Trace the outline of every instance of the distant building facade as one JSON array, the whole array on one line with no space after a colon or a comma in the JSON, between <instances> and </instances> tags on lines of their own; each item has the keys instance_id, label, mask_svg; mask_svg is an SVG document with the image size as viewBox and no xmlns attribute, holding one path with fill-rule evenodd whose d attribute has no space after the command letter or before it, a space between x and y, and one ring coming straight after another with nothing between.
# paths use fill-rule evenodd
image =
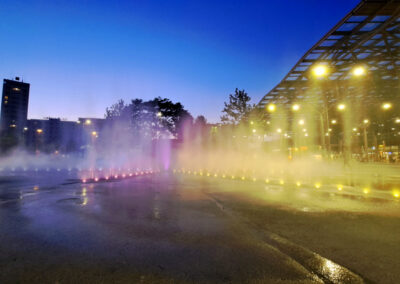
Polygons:
<instances>
[{"instance_id":1,"label":"distant building facade","mask_svg":"<svg viewBox=\"0 0 400 284\"><path fill-rule=\"evenodd\" d=\"M53 153L51 152L60 152L64 153L77 152L81 152L85 150L85 146L91 143L93 138L97 138L104 126L105 119L87 118L81 118L77 121L70 121L62 120L59 118L48 118L44 119L28 119L28 125L25 129L24 134L25 144L27 148L33 151Z\"/></svg>"},{"instance_id":2,"label":"distant building facade","mask_svg":"<svg viewBox=\"0 0 400 284\"><path fill-rule=\"evenodd\" d=\"M67 121L59 118L27 119L28 109L30 84L22 82L17 76L14 80L4 79L2 95L0 125L0 150L6 151L16 146L24 147L32 151L38 152L57 153L84 152L88 145L93 143L99 136L105 126L106 120L97 118L80 118L76 121Z\"/></svg>"},{"instance_id":3,"label":"distant building facade","mask_svg":"<svg viewBox=\"0 0 400 284\"><path fill-rule=\"evenodd\" d=\"M25 145L26 145L28 149L36 151L53 152L57 151L66 152L70 152L77 151L82 143L82 133L81 128L75 121L65 121L58 118L48 118L44 119L28 119L28 126L24 132Z\"/></svg>"},{"instance_id":4,"label":"distant building facade","mask_svg":"<svg viewBox=\"0 0 400 284\"><path fill-rule=\"evenodd\" d=\"M1 132L14 133L18 135L22 134L24 128L27 127L27 120L28 108L29 96L30 84L20 81L18 77L16 77L15 80L4 79L3 84L2 98L1 107L1 120L0 124Z\"/></svg>"}]
</instances>

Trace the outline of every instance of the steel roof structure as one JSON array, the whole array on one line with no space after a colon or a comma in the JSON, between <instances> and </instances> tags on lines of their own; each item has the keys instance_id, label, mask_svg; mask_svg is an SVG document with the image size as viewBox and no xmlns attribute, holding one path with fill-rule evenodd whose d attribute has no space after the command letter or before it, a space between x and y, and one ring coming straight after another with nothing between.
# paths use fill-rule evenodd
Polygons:
<instances>
[{"instance_id":1,"label":"steel roof structure","mask_svg":"<svg viewBox=\"0 0 400 284\"><path fill-rule=\"evenodd\" d=\"M368 71L369 83L363 85L364 97L372 101L400 99L400 85L399 81L400 69L400 0L363 0L351 11L303 56L284 78L281 82L262 98L258 105L259 108L263 108L269 103L289 104L295 101L305 101L316 93L309 88L313 88L311 73L311 68L316 64L322 63L328 65L330 72L325 81L332 84L324 93L329 104L353 93L355 88L360 88L360 84L351 77L351 71L354 66L363 65Z\"/></svg>"}]
</instances>

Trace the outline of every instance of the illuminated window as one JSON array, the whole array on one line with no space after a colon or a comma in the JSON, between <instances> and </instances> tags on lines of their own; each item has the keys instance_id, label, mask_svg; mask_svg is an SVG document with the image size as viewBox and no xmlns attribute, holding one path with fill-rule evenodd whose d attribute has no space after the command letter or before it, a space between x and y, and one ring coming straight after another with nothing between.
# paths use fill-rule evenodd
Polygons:
<instances>
[{"instance_id":1,"label":"illuminated window","mask_svg":"<svg viewBox=\"0 0 400 284\"><path fill-rule=\"evenodd\" d=\"M20 89L16 87L11 90L16 91L18 91L16 92L20 91Z\"/></svg>"}]
</instances>

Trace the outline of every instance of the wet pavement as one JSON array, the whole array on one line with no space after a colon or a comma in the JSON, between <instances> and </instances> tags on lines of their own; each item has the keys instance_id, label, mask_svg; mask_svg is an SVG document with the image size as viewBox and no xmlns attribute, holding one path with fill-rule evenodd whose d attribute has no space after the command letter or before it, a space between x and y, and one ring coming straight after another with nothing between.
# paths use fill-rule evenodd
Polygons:
<instances>
[{"instance_id":1,"label":"wet pavement","mask_svg":"<svg viewBox=\"0 0 400 284\"><path fill-rule=\"evenodd\" d=\"M324 281L342 283L362 282L362 278L338 264L284 238L267 228L255 227L251 219L227 207L227 191L234 196L254 185L237 182L222 183L210 182L204 179L183 177L164 173L116 181L85 184L74 182L64 182L61 177L43 174L33 179L22 178L2 179L0 186L0 283L137 283L277 283L319 282ZM276 195L279 189L261 187L261 191ZM249 202L247 207L252 208L253 204ZM271 198L270 202L279 202ZM307 205L300 204L300 209Z\"/></svg>"}]
</instances>

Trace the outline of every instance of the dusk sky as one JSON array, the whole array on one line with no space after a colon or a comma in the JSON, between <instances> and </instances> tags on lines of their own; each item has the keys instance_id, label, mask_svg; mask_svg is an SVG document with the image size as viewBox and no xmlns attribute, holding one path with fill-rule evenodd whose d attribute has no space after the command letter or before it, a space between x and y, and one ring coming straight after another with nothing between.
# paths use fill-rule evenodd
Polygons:
<instances>
[{"instance_id":1,"label":"dusk sky","mask_svg":"<svg viewBox=\"0 0 400 284\"><path fill-rule=\"evenodd\" d=\"M121 98L127 101L134 98L150 99L159 96L180 102L195 116L202 114L211 122L218 122L224 102L235 88L245 89L252 98L252 103L258 103L262 96L277 84L304 53L326 33L360 1L356 0L311 0L217 1L213 0L191 1L81 1L1 0L0 5L0 78L20 77L31 84L28 118L58 117L75 120L79 117L104 117L105 108Z\"/></svg>"}]
</instances>

